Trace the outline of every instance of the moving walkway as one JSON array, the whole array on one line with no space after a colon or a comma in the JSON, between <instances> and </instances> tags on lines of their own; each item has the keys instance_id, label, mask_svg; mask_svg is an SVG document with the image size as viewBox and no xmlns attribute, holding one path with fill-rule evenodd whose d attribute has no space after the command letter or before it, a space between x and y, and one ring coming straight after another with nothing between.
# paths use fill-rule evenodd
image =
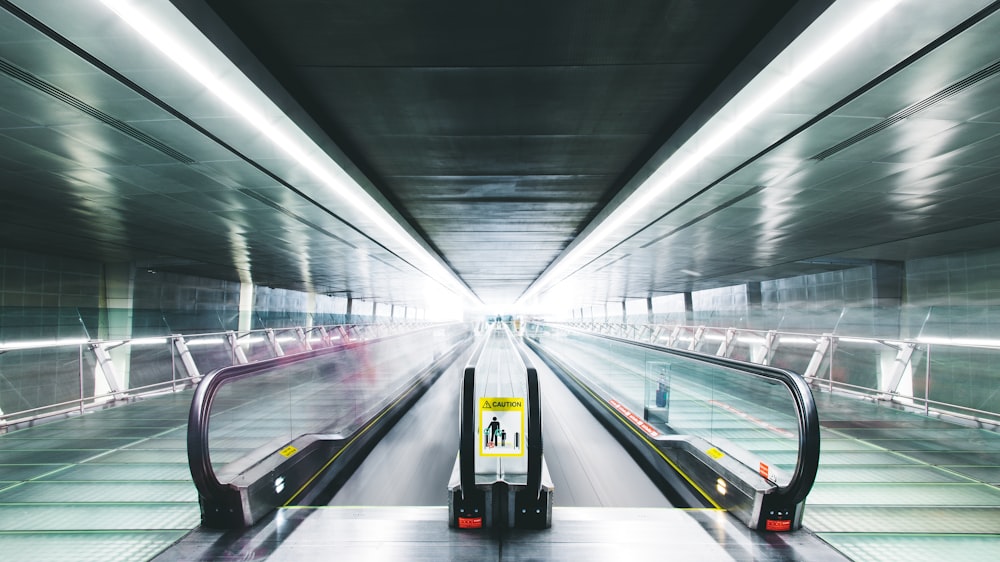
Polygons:
<instances>
[{"instance_id":1,"label":"moving walkway","mask_svg":"<svg viewBox=\"0 0 1000 562\"><path fill-rule=\"evenodd\" d=\"M344 492L353 492L357 485L344 482L356 464L364 474L368 449L395 448L402 442L418 445L423 439L414 436L414 426L401 407L426 390L442 385L440 394L456 408L455 414L439 409L437 417L445 417L456 442L449 447L435 443L440 459L454 458L458 450L457 399L463 365L476 364L466 358L471 348L467 333L455 337L435 331L419 336L425 343L411 346L424 365L436 364L434 369L418 368L401 339L342 347L327 357L296 354L261 364L258 370L241 365L229 372L230 381L219 385L208 411L208 455L199 458L192 447L192 458L212 468L221 484L240 493L240 509L246 497L250 507L235 517L227 512L221 519L242 530L216 530L205 524L160 556L160 560L218 558L221 552L276 553L303 548L299 541L314 531L324 540L341 540L357 548L377 537L384 545L386 529L397 529L394 541L422 530L434 542L437 554L453 551L456 546L476 544L485 558L499 549L508 556L544 548L566 552L588 548L591 556L627 543L633 549L663 552L663 541L671 541L673 553L687 548L736 556L741 552L776 541L741 532L729 515L712 506L678 503L685 511L643 507L592 507L617 505L608 500L634 488L654 505L670 505L652 481L640 486L637 477L615 466L607 472L623 474L619 483L604 474L586 481L586 474L600 464L622 461L636 471L633 452L595 440L606 458L595 463L589 444L596 418L564 413L567 403L553 400L555 379L542 360L529 351L517 352L519 359L539 370L541 401L558 407L543 411L549 429L566 429L569 441L560 445L558 458L547 458L545 465L552 467L552 528L541 533L516 526L482 531L448 530L447 473L431 486L401 478L404 473L419 475L425 471L407 455L390 452L390 473L404 487L428 487L438 490L436 507L372 506L365 499L346 508L326 507ZM262 497L289 494L277 511L265 512L252 527L244 527L247 512L254 518ZM293 469L297 463L311 463L319 468L300 485ZM609 488L589 502L575 501L586 495L575 491L589 485ZM327 446L325 463L310 458ZM341 392L326 398L320 389L340 388ZM566 475L582 475L584 484L573 484ZM400 355L412 358L400 364L386 358ZM455 356L459 367L446 368ZM648 541L651 529L659 542ZM444 342L443 347L426 344L433 341ZM566 423L586 418L589 423Z\"/></svg>"},{"instance_id":2,"label":"moving walkway","mask_svg":"<svg viewBox=\"0 0 1000 562\"><path fill-rule=\"evenodd\" d=\"M463 375L459 423L460 439L458 455L449 487L449 525L461 528L508 527L545 528L551 527L553 488L543 454L541 404L537 371L517 344L505 324L497 323L488 332Z\"/></svg>"}]
</instances>

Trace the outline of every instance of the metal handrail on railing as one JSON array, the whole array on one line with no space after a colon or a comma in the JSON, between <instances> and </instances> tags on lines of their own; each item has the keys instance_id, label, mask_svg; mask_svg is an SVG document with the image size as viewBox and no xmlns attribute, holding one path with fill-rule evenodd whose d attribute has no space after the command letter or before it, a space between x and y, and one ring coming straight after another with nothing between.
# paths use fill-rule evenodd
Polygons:
<instances>
[{"instance_id":1,"label":"metal handrail on railing","mask_svg":"<svg viewBox=\"0 0 1000 562\"><path fill-rule=\"evenodd\" d=\"M814 333L745 328L728 328L698 325L645 323L647 337L628 338L678 349L700 350L707 345L718 345L715 355L729 357L737 341L759 349L761 364L773 363L785 348L812 354L809 364L799 372L814 388L838 391L879 402L890 402L904 409L953 420L960 423L1000 427L1000 408L990 409L930 398L930 390L936 377L932 370L931 355L951 352L1000 354L1000 341L992 342L986 340L922 337L897 339L853 336L829 333ZM877 387L834 379L835 366L841 366L835 355L842 345L867 346L898 355L895 360L875 365L875 379L881 382ZM569 322L565 325L596 333L623 332L622 323ZM908 372L914 390L922 379L923 396L904 388L903 372ZM918 374L916 361L923 358L922 377ZM889 364L895 372L880 372ZM848 372L848 378L861 373ZM934 372L939 373L943 370L938 367ZM750 362L757 363L757 359L751 358ZM872 376L859 376L863 380ZM637 337L640 330L634 330Z\"/></svg>"},{"instance_id":2,"label":"metal handrail on railing","mask_svg":"<svg viewBox=\"0 0 1000 562\"><path fill-rule=\"evenodd\" d=\"M76 339L45 342L17 341L0 343L0 354L30 352L35 354L67 347L76 349L78 357L75 378L80 391L77 398L8 411L0 410L0 430L46 418L84 412L90 407L103 407L111 402L127 400L190 387L200 379L202 374L185 343L217 338L219 346L227 347L230 364L235 365L248 362L245 357L241 357L241 347L258 337L263 341L269 331L290 332L307 339L303 346L309 350L315 334L322 334L315 340L324 342L324 347L330 347L336 339L364 340L367 329L364 324L336 324L331 325L238 331L209 332L107 340L92 340ZM108 352L125 345L140 346L161 345L170 350L170 379L138 386L119 387L115 380L120 375L116 371L121 368ZM387 324L380 330L387 335L414 330L429 324L425 322L403 322ZM86 393L88 377L98 377L108 380L108 392ZM92 359L95 365L92 373L86 373L84 357ZM282 355L272 349L270 353L275 356ZM209 366L207 370L211 370L216 366Z\"/></svg>"}]
</instances>

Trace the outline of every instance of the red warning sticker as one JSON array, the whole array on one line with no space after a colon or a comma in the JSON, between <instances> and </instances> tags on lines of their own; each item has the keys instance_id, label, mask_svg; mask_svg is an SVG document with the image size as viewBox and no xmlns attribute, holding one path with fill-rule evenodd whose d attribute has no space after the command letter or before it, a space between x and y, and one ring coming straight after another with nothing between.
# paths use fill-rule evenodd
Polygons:
<instances>
[{"instance_id":1,"label":"red warning sticker","mask_svg":"<svg viewBox=\"0 0 1000 562\"><path fill-rule=\"evenodd\" d=\"M464 529L482 528L483 524L482 517L458 517L458 527Z\"/></svg>"},{"instance_id":2,"label":"red warning sticker","mask_svg":"<svg viewBox=\"0 0 1000 562\"><path fill-rule=\"evenodd\" d=\"M660 433L641 418L632 412L625 406L616 400L614 399L609 399L609 403L620 413L627 419L648 435L652 437L657 437Z\"/></svg>"},{"instance_id":3,"label":"red warning sticker","mask_svg":"<svg viewBox=\"0 0 1000 562\"><path fill-rule=\"evenodd\" d=\"M791 531L791 520L775 520L767 519L765 525L765 529L768 531Z\"/></svg>"},{"instance_id":4,"label":"red warning sticker","mask_svg":"<svg viewBox=\"0 0 1000 562\"><path fill-rule=\"evenodd\" d=\"M762 477L766 479L768 478L769 472L769 466L763 462L759 462L759 472Z\"/></svg>"}]
</instances>

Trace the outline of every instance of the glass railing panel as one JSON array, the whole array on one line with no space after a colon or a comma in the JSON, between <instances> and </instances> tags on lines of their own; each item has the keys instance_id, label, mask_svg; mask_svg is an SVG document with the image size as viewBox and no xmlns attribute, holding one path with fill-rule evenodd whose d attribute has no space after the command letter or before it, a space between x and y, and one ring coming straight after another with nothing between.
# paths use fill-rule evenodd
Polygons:
<instances>
[{"instance_id":1,"label":"glass railing panel","mask_svg":"<svg viewBox=\"0 0 1000 562\"><path fill-rule=\"evenodd\" d=\"M395 337L371 341L317 354L301 354L289 362L290 356L275 360L264 369L243 377L226 378L212 399L208 427L208 445L212 469L223 483L302 435L321 434L347 436L358 430L411 384L416 376L463 337L464 329L456 326L440 330L425 329Z\"/></svg>"},{"instance_id":2,"label":"glass railing panel","mask_svg":"<svg viewBox=\"0 0 1000 562\"><path fill-rule=\"evenodd\" d=\"M234 353L229 344L225 333L216 333L185 337L185 343L200 372L205 374L221 368L236 364Z\"/></svg>"},{"instance_id":3,"label":"glass railing panel","mask_svg":"<svg viewBox=\"0 0 1000 562\"><path fill-rule=\"evenodd\" d=\"M996 311L990 302L983 305L961 305L951 306L945 305L923 306L904 306L901 315L905 332L909 337L916 338L950 339L955 340L981 340L985 338L996 339Z\"/></svg>"},{"instance_id":4,"label":"glass railing panel","mask_svg":"<svg viewBox=\"0 0 1000 562\"><path fill-rule=\"evenodd\" d=\"M329 337L330 332L327 332L328 336L326 339L323 338L322 333L319 327L310 328L305 330L305 335L309 344L312 349L320 349L330 347L332 343Z\"/></svg>"},{"instance_id":5,"label":"glass railing panel","mask_svg":"<svg viewBox=\"0 0 1000 562\"><path fill-rule=\"evenodd\" d=\"M867 394L874 394L878 392L879 384L879 376L883 354L892 350L874 340L838 339L833 357L833 365L827 373L820 373L841 388Z\"/></svg>"},{"instance_id":6,"label":"glass railing panel","mask_svg":"<svg viewBox=\"0 0 1000 562\"><path fill-rule=\"evenodd\" d=\"M302 380L303 371L309 370L300 368L279 368L266 375L224 386L220 389L214 401L209 421L209 447L212 466L221 481L227 481L257 460L277 450L293 438L291 426L293 399L293 385L307 397L311 380Z\"/></svg>"},{"instance_id":7,"label":"glass railing panel","mask_svg":"<svg viewBox=\"0 0 1000 562\"><path fill-rule=\"evenodd\" d=\"M705 362L646 346L547 325L533 326L529 334L540 346L582 379L586 385L610 402L621 404L659 432L701 437L726 454L737 459L781 487L790 483L799 455L799 413L790 390L784 383L738 369Z\"/></svg>"},{"instance_id":8,"label":"glass railing panel","mask_svg":"<svg viewBox=\"0 0 1000 562\"><path fill-rule=\"evenodd\" d=\"M780 486L788 485L795 468L798 451L798 418L793 406L794 402L787 388L779 382L716 366L667 356L650 352L647 381L653 393L645 408L644 417L653 426L666 432L701 437L743 464L756 469L767 465L767 478Z\"/></svg>"},{"instance_id":9,"label":"glass railing panel","mask_svg":"<svg viewBox=\"0 0 1000 562\"><path fill-rule=\"evenodd\" d=\"M798 373L806 372L816 347L816 340L794 334L777 334L777 345L769 365Z\"/></svg>"},{"instance_id":10,"label":"glass railing panel","mask_svg":"<svg viewBox=\"0 0 1000 562\"><path fill-rule=\"evenodd\" d=\"M740 361L750 362L752 358L752 351L751 344L743 338L737 338L733 345L728 356L729 358Z\"/></svg>"},{"instance_id":11,"label":"glass railing panel","mask_svg":"<svg viewBox=\"0 0 1000 562\"><path fill-rule=\"evenodd\" d=\"M96 362L92 353L79 345L51 345L45 347L24 349L9 347L0 349L0 410L9 415L16 412L44 413L44 411L65 409L68 403L94 396Z\"/></svg>"},{"instance_id":12,"label":"glass railing panel","mask_svg":"<svg viewBox=\"0 0 1000 562\"><path fill-rule=\"evenodd\" d=\"M994 419L1000 418L1000 353L996 348L966 347L935 344L925 346L925 352L917 354L914 359L912 372L913 396L928 399L933 402L936 409L973 415L985 414Z\"/></svg>"},{"instance_id":13,"label":"glass railing panel","mask_svg":"<svg viewBox=\"0 0 1000 562\"><path fill-rule=\"evenodd\" d=\"M766 364L808 376L814 388L846 391L880 400L889 400L917 411L953 414L976 421L995 423L1000 419L1000 393L982 392L984 388L1000 388L1000 377L994 376L1000 366L1000 340L992 338L993 328L985 319L984 312L967 307L927 306L902 308L900 335L879 337L852 335L856 333L874 334L894 326L896 312L870 308L849 308L824 311L782 311L783 324L801 329L808 324L822 328L814 333L773 331L776 343ZM713 327L665 324L653 327L658 335L651 343L686 351L700 329L704 331L699 351L713 355L718 352L723 332ZM724 357L762 365L767 353L764 330L737 329L735 338ZM576 326L593 334L624 333L619 325L592 323ZM826 326L812 321L826 317Z\"/></svg>"},{"instance_id":14,"label":"glass railing panel","mask_svg":"<svg viewBox=\"0 0 1000 562\"><path fill-rule=\"evenodd\" d=\"M251 363L275 357L272 347L262 332L250 332L240 336L238 339L239 344L243 351L249 363Z\"/></svg>"},{"instance_id":15,"label":"glass railing panel","mask_svg":"<svg viewBox=\"0 0 1000 562\"><path fill-rule=\"evenodd\" d=\"M305 345L300 338L296 330L292 329L285 329L281 330L275 330L275 338L285 355L288 355L307 351Z\"/></svg>"},{"instance_id":16,"label":"glass railing panel","mask_svg":"<svg viewBox=\"0 0 1000 562\"><path fill-rule=\"evenodd\" d=\"M128 387L132 389L162 385L184 378L183 369L175 354L172 340L168 338L148 338L150 339L134 340L125 345L129 359L129 374Z\"/></svg>"}]
</instances>

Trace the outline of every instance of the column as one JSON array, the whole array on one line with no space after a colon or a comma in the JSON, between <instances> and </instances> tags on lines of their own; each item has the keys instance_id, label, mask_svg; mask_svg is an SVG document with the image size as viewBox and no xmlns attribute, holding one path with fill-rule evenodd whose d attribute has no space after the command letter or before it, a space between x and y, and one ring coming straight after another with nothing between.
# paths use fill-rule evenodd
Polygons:
<instances>
[{"instance_id":1,"label":"column","mask_svg":"<svg viewBox=\"0 0 1000 562\"><path fill-rule=\"evenodd\" d=\"M97 340L127 340L132 338L133 328L133 302L135 279L135 264L127 263L104 264L102 291L100 304L103 314L99 315L100 320ZM100 394L109 390L112 385L105 380L105 376L113 377L119 389L128 389L131 345L119 345L110 349L109 353L114 372L95 376L95 393Z\"/></svg>"},{"instance_id":2,"label":"column","mask_svg":"<svg viewBox=\"0 0 1000 562\"><path fill-rule=\"evenodd\" d=\"M747 313L747 327L754 327L756 320L762 317L762 291L760 282L749 282L745 285L746 291Z\"/></svg>"},{"instance_id":3,"label":"column","mask_svg":"<svg viewBox=\"0 0 1000 562\"><path fill-rule=\"evenodd\" d=\"M901 315L905 278L905 262L876 260L872 262L872 289L873 333L875 337L897 339L901 336Z\"/></svg>"}]
</instances>

